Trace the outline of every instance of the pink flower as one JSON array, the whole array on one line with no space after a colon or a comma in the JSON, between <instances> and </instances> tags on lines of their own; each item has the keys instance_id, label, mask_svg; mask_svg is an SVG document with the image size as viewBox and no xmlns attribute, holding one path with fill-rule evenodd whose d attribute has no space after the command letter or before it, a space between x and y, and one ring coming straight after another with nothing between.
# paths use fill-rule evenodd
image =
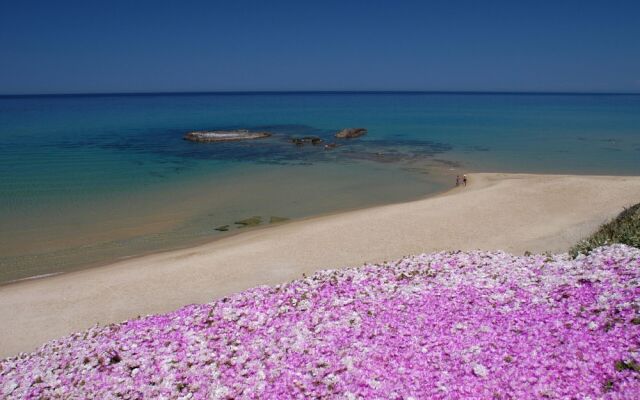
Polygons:
<instances>
[{"instance_id":1,"label":"pink flower","mask_svg":"<svg viewBox=\"0 0 640 400\"><path fill-rule=\"evenodd\" d=\"M250 398L273 399L300 398L396 399L467 398L634 398L640 391L640 323L640 249L617 245L596 249L592 254L571 261L567 255L518 257L500 252L439 253L418 255L382 265L319 272L308 278L273 287L261 286L208 304L187 306L169 314L150 316L104 327L96 327L47 343L36 352L0 361L0 393L6 399L53 398Z\"/></svg>"}]
</instances>

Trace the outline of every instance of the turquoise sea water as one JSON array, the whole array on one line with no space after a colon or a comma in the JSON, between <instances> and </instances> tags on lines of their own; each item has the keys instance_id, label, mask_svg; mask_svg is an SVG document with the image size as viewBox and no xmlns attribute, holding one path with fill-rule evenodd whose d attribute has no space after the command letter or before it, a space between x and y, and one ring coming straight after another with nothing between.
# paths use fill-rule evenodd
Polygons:
<instances>
[{"instance_id":1,"label":"turquoise sea water","mask_svg":"<svg viewBox=\"0 0 640 400\"><path fill-rule=\"evenodd\" d=\"M335 211L416 198L449 187L452 175L473 171L496 171L640 175L640 95L455 94L411 93L266 93L260 94L198 94L0 97L0 283L33 276L70 270L138 254L189 245L242 230L232 223L252 216L297 218ZM182 141L183 134L189 130L240 128L270 130L273 138L248 142L201 144ZM343 127L366 127L370 132L363 138L342 142L336 150L325 151L321 146L294 146L289 139L315 134L330 142L334 133ZM213 230L220 225L231 225L228 233Z\"/></svg>"}]
</instances>

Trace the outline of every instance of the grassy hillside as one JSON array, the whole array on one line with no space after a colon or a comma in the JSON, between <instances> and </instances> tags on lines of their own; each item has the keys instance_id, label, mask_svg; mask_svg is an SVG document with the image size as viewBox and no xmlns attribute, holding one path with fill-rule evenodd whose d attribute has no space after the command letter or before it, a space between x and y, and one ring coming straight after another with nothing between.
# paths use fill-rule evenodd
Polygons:
<instances>
[{"instance_id":1,"label":"grassy hillside","mask_svg":"<svg viewBox=\"0 0 640 400\"><path fill-rule=\"evenodd\" d=\"M601 226L599 230L586 239L577 244L570 250L570 254L575 257L579 254L585 254L597 247L609 244L620 243L640 248L640 202L622 212L613 220Z\"/></svg>"}]
</instances>

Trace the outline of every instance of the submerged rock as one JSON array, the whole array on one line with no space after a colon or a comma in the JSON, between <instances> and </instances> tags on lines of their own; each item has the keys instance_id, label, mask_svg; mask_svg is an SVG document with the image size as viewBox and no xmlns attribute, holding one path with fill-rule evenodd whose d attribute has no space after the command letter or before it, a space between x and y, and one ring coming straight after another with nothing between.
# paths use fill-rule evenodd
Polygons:
<instances>
[{"instance_id":1,"label":"submerged rock","mask_svg":"<svg viewBox=\"0 0 640 400\"><path fill-rule=\"evenodd\" d=\"M299 146L303 145L306 143L310 143L314 145L318 145L324 141L319 137L315 136L306 136L302 138L293 138L292 137L291 142Z\"/></svg>"},{"instance_id":2,"label":"submerged rock","mask_svg":"<svg viewBox=\"0 0 640 400\"><path fill-rule=\"evenodd\" d=\"M269 222L271 224L283 222L288 220L290 219L285 217L271 216Z\"/></svg>"},{"instance_id":3,"label":"submerged rock","mask_svg":"<svg viewBox=\"0 0 640 400\"><path fill-rule=\"evenodd\" d=\"M251 132L247 130L240 130L226 131L223 130L219 131L195 131L187 133L183 139L196 142L223 142L247 140L251 140L265 138L271 136L271 133L267 132Z\"/></svg>"},{"instance_id":4,"label":"submerged rock","mask_svg":"<svg viewBox=\"0 0 640 400\"><path fill-rule=\"evenodd\" d=\"M352 138L356 138L364 135L368 132L366 128L346 128L335 134L336 139L337 138L345 139Z\"/></svg>"},{"instance_id":5,"label":"submerged rock","mask_svg":"<svg viewBox=\"0 0 640 400\"><path fill-rule=\"evenodd\" d=\"M214 230L224 232L224 231L228 231L229 229L229 225L224 225L220 226L216 228L214 228Z\"/></svg>"},{"instance_id":6,"label":"submerged rock","mask_svg":"<svg viewBox=\"0 0 640 400\"><path fill-rule=\"evenodd\" d=\"M262 221L262 217L258 216L254 216L254 217L249 218L238 221L235 222L235 224L239 225L242 227L247 227L260 225Z\"/></svg>"}]
</instances>

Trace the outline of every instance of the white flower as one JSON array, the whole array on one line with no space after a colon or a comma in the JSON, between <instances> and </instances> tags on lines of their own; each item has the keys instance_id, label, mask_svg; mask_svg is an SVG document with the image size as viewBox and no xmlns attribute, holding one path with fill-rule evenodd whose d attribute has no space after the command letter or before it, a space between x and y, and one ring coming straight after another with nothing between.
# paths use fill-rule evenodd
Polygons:
<instances>
[{"instance_id":1,"label":"white flower","mask_svg":"<svg viewBox=\"0 0 640 400\"><path fill-rule=\"evenodd\" d=\"M353 357L349 356L345 357L341 360L341 361L343 365L348 369L346 370L350 370L353 368L354 364L354 362Z\"/></svg>"},{"instance_id":2,"label":"white flower","mask_svg":"<svg viewBox=\"0 0 640 400\"><path fill-rule=\"evenodd\" d=\"M338 382L338 378L333 374L330 374L326 376L323 381L325 385L329 386L330 385L334 385Z\"/></svg>"},{"instance_id":3,"label":"white flower","mask_svg":"<svg viewBox=\"0 0 640 400\"><path fill-rule=\"evenodd\" d=\"M305 311L309 309L311 307L311 303L310 301L305 299L305 300L300 301L297 305L297 309L301 311Z\"/></svg>"},{"instance_id":4,"label":"white flower","mask_svg":"<svg viewBox=\"0 0 640 400\"><path fill-rule=\"evenodd\" d=\"M11 381L4 386L3 391L3 395L7 396L9 395L19 386L16 382L12 381Z\"/></svg>"},{"instance_id":5,"label":"white flower","mask_svg":"<svg viewBox=\"0 0 640 400\"><path fill-rule=\"evenodd\" d=\"M453 326L453 329L458 330L466 330L467 328L467 324L459 322Z\"/></svg>"},{"instance_id":6,"label":"white flower","mask_svg":"<svg viewBox=\"0 0 640 400\"><path fill-rule=\"evenodd\" d=\"M438 390L444 393L447 393L449 391L447 386L441 383L438 383L437 386Z\"/></svg>"},{"instance_id":7,"label":"white flower","mask_svg":"<svg viewBox=\"0 0 640 400\"><path fill-rule=\"evenodd\" d=\"M473 372L476 376L484 378L485 377L488 375L488 371L486 367L484 365L480 364L475 364L473 367Z\"/></svg>"},{"instance_id":8,"label":"white flower","mask_svg":"<svg viewBox=\"0 0 640 400\"><path fill-rule=\"evenodd\" d=\"M380 382L374 379L372 379L368 381L369 386L372 388L377 390L378 389L382 386Z\"/></svg>"},{"instance_id":9,"label":"white flower","mask_svg":"<svg viewBox=\"0 0 640 400\"><path fill-rule=\"evenodd\" d=\"M217 384L213 385L213 389L210 394L210 399L215 400L221 399L225 397L229 392L229 390L227 387Z\"/></svg>"}]
</instances>

